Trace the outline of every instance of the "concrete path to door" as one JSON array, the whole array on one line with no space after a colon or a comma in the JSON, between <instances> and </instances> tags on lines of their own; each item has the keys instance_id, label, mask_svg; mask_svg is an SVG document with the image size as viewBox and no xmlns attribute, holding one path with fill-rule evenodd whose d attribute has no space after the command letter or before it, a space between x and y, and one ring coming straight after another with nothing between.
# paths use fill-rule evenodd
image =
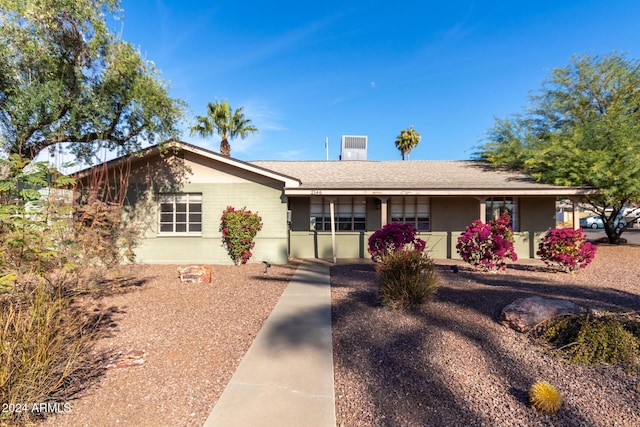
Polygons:
<instances>
[{"instance_id":1,"label":"concrete path to door","mask_svg":"<svg viewBox=\"0 0 640 427\"><path fill-rule=\"evenodd\" d=\"M336 427L335 409L331 320L330 263L322 260L305 260L300 264L290 282L246 354L205 423L205 427L275 426L324 427Z\"/></svg>"}]
</instances>

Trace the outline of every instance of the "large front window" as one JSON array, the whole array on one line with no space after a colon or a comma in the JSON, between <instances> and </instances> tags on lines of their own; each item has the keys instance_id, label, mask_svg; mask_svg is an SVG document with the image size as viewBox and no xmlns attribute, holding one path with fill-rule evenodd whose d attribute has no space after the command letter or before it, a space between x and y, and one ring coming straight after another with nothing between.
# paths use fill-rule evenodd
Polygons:
<instances>
[{"instance_id":1,"label":"large front window","mask_svg":"<svg viewBox=\"0 0 640 427\"><path fill-rule=\"evenodd\" d=\"M429 198L427 197L393 197L390 199L391 213L391 222L406 223L412 224L418 231L430 231Z\"/></svg>"},{"instance_id":2,"label":"large front window","mask_svg":"<svg viewBox=\"0 0 640 427\"><path fill-rule=\"evenodd\" d=\"M507 197L491 197L486 199L486 221L496 220L505 212L510 216L510 225L513 231L518 231L519 224L518 223L518 207L517 198Z\"/></svg>"},{"instance_id":3,"label":"large front window","mask_svg":"<svg viewBox=\"0 0 640 427\"><path fill-rule=\"evenodd\" d=\"M339 197L334 200L334 216L336 231L362 231L366 230L366 199L363 197ZM310 214L312 222L315 222L315 230L320 231L331 231L330 199L319 197L311 197Z\"/></svg>"},{"instance_id":4,"label":"large front window","mask_svg":"<svg viewBox=\"0 0 640 427\"><path fill-rule=\"evenodd\" d=\"M159 230L160 234L178 234L182 233L191 234L200 234L202 230L202 193L166 193L159 195Z\"/></svg>"}]
</instances>

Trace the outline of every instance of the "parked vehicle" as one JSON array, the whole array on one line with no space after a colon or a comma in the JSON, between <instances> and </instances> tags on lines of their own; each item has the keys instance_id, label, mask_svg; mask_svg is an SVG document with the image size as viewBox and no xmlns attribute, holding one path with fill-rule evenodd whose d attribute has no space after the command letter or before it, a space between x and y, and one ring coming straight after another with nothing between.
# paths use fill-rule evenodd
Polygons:
<instances>
[{"instance_id":1,"label":"parked vehicle","mask_svg":"<svg viewBox=\"0 0 640 427\"><path fill-rule=\"evenodd\" d=\"M580 219L580 228L604 229L604 223L602 219L599 215L591 215ZM614 225L616 229L620 229L626 226L626 221L619 217L614 220Z\"/></svg>"}]
</instances>

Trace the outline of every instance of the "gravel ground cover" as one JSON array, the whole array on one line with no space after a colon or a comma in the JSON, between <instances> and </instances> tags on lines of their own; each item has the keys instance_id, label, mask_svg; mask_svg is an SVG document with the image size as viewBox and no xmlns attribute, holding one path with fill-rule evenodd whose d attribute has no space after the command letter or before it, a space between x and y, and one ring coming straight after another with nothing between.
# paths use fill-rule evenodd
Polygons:
<instances>
[{"instance_id":1,"label":"gravel ground cover","mask_svg":"<svg viewBox=\"0 0 640 427\"><path fill-rule=\"evenodd\" d=\"M249 264L241 266L212 266L212 284L182 284L178 278L176 265L134 265L125 267L126 275L136 277L138 285L118 294L99 299L99 310L108 313L113 331L110 335L98 342L97 350L127 353L135 351L144 353L143 359L133 359L133 366L106 370L97 384L87 390L77 399L70 402L70 412L49 417L42 425L55 427L62 426L202 426L259 330L287 285L296 268L296 263L286 265L273 265L265 275L263 264Z\"/></svg>"},{"instance_id":2,"label":"gravel ground cover","mask_svg":"<svg viewBox=\"0 0 640 427\"><path fill-rule=\"evenodd\" d=\"M640 247L600 245L594 264L574 275L550 272L539 262L512 265L505 273L490 274L473 271L461 262L446 260L437 264L440 286L435 300L420 308L404 312L384 309L378 303L374 269L370 264L337 265L331 269L336 414L338 426L640 426L640 397L638 376L613 366L595 367L568 365L545 353L523 335L497 323L502 308L516 299L534 295L571 300L581 305L608 310L640 311ZM541 415L528 405L528 388L537 380L546 380L555 385L563 396L563 407L557 415ZM458 274L451 269L451 265L459 265Z\"/></svg>"},{"instance_id":3,"label":"gravel ground cover","mask_svg":"<svg viewBox=\"0 0 640 427\"><path fill-rule=\"evenodd\" d=\"M336 414L340 426L640 426L640 398L638 375L629 375L617 367L569 366L544 353L522 335L496 323L502 308L517 298L533 295L569 299L581 305L609 309L640 310L640 246L599 246L597 258L591 266L575 275L548 273L540 263L514 265L502 274L483 274L467 268L462 262L439 260L440 288L435 300L418 309L405 312L384 310L378 304L373 267L369 264L345 264L332 267L332 289ZM42 426L201 426L298 265L272 266L265 276L262 263L243 266L213 266L213 284L181 284L177 279L176 266L138 265L127 267L139 286L99 300L100 310L109 314L113 333L99 342L97 348L116 352L143 351L144 364L106 370L99 381L70 403L71 412L50 417ZM564 406L557 416L544 416L532 410L527 403L529 386L536 380L546 380L556 385L564 397ZM451 264L460 266L457 274L451 270Z\"/></svg>"}]
</instances>

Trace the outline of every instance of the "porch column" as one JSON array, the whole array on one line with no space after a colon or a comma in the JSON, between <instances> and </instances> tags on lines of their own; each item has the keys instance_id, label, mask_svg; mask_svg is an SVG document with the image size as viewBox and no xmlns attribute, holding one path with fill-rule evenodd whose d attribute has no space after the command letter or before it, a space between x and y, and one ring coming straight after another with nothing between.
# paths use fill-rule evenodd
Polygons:
<instances>
[{"instance_id":1,"label":"porch column","mask_svg":"<svg viewBox=\"0 0 640 427\"><path fill-rule=\"evenodd\" d=\"M335 227L335 199L331 199L329 200L330 204L330 215L331 219L330 222L331 230L332 250L332 254L333 262L335 265L337 261L336 254L336 250Z\"/></svg>"},{"instance_id":2,"label":"porch column","mask_svg":"<svg viewBox=\"0 0 640 427\"><path fill-rule=\"evenodd\" d=\"M479 198L479 218L482 223L486 223L486 198Z\"/></svg>"},{"instance_id":3,"label":"porch column","mask_svg":"<svg viewBox=\"0 0 640 427\"><path fill-rule=\"evenodd\" d=\"M377 198L380 200L381 218L381 227L384 227L388 222L388 211L387 206L388 198Z\"/></svg>"},{"instance_id":4,"label":"porch column","mask_svg":"<svg viewBox=\"0 0 640 427\"><path fill-rule=\"evenodd\" d=\"M579 217L579 197L575 196L571 198L573 210L572 215L573 225L573 229L576 230L580 228Z\"/></svg>"}]
</instances>

